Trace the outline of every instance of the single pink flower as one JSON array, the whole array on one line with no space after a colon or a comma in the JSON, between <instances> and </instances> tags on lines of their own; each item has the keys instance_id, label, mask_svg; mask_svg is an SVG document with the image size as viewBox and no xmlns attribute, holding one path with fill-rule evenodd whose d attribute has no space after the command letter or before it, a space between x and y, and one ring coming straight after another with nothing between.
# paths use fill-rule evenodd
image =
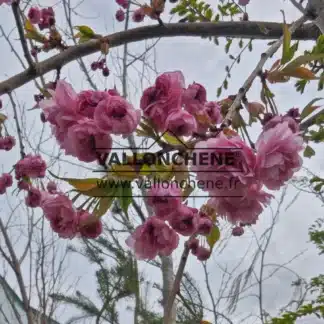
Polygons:
<instances>
[{"instance_id":1,"label":"single pink flower","mask_svg":"<svg viewBox=\"0 0 324 324\"><path fill-rule=\"evenodd\" d=\"M215 209L220 216L227 219L231 223L235 225L240 222L247 224L253 224L258 220L258 216L263 212L263 206L269 206L272 195L265 192L266 191L261 190L262 186L261 184L251 184L246 190L244 196L240 197L214 197L209 199L208 203L211 207Z\"/></svg>"},{"instance_id":2,"label":"single pink flower","mask_svg":"<svg viewBox=\"0 0 324 324\"><path fill-rule=\"evenodd\" d=\"M159 254L166 256L170 255L177 247L179 242L179 237L177 233L171 228L162 220L157 217L152 216L147 219L144 224L138 226L132 234L126 241L126 244L135 251L136 259L150 259L152 260Z\"/></svg>"},{"instance_id":3,"label":"single pink flower","mask_svg":"<svg viewBox=\"0 0 324 324\"><path fill-rule=\"evenodd\" d=\"M41 20L41 10L37 7L32 7L29 9L28 16L28 17L31 23L34 24L39 24Z\"/></svg>"},{"instance_id":4,"label":"single pink flower","mask_svg":"<svg viewBox=\"0 0 324 324\"><path fill-rule=\"evenodd\" d=\"M199 240L196 238L193 237L191 238L185 243L190 250L194 253L195 253L195 252L199 246Z\"/></svg>"},{"instance_id":5,"label":"single pink flower","mask_svg":"<svg viewBox=\"0 0 324 324\"><path fill-rule=\"evenodd\" d=\"M205 141L198 142L195 147L191 170L197 173L197 180L202 182L203 185L201 189L211 192L213 191L239 189L238 181L245 185L256 181L254 170L256 162L256 157L253 150L238 136L236 136L229 138L221 132L216 138L211 138ZM216 184L220 181L223 185L222 188L217 188ZM212 181L216 186L207 185Z\"/></svg>"},{"instance_id":6,"label":"single pink flower","mask_svg":"<svg viewBox=\"0 0 324 324\"><path fill-rule=\"evenodd\" d=\"M67 238L72 238L77 234L78 220L77 214L73 208L72 201L68 197L62 194L56 195L50 195L43 199L41 203L41 207L43 210L45 217L50 221L51 227L54 232L58 233L60 237Z\"/></svg>"},{"instance_id":7,"label":"single pink flower","mask_svg":"<svg viewBox=\"0 0 324 324\"><path fill-rule=\"evenodd\" d=\"M55 14L53 8L49 7L47 8L43 8L41 11L41 20L38 26L39 26L40 30L42 30L50 27L54 25L55 23Z\"/></svg>"},{"instance_id":8,"label":"single pink flower","mask_svg":"<svg viewBox=\"0 0 324 324\"><path fill-rule=\"evenodd\" d=\"M165 123L165 130L169 131L176 136L190 136L197 131L197 123L193 115L184 110L175 110L170 113Z\"/></svg>"},{"instance_id":9,"label":"single pink flower","mask_svg":"<svg viewBox=\"0 0 324 324\"><path fill-rule=\"evenodd\" d=\"M4 194L5 193L7 188L11 186L12 186L13 182L12 176L11 175L7 173L3 173L0 178L0 194Z\"/></svg>"},{"instance_id":10,"label":"single pink flower","mask_svg":"<svg viewBox=\"0 0 324 324\"><path fill-rule=\"evenodd\" d=\"M148 205L152 207L156 216L164 220L168 219L169 214L174 211L178 209L181 205L182 199L182 190L174 183L169 183L167 187L165 188L162 183L158 183L147 191L147 201Z\"/></svg>"},{"instance_id":11,"label":"single pink flower","mask_svg":"<svg viewBox=\"0 0 324 324\"><path fill-rule=\"evenodd\" d=\"M40 155L32 155L31 154L24 156L26 157L16 163L15 168L16 179L19 180L25 177L36 178L41 178L45 177L46 167L47 167L45 162Z\"/></svg>"},{"instance_id":12,"label":"single pink flower","mask_svg":"<svg viewBox=\"0 0 324 324\"><path fill-rule=\"evenodd\" d=\"M99 128L106 132L110 132L117 135L128 135L135 131L140 121L141 115L140 110L135 110L133 106L129 103L121 96L106 96L106 98L99 103L95 111L94 115L94 119L96 123Z\"/></svg>"},{"instance_id":13,"label":"single pink flower","mask_svg":"<svg viewBox=\"0 0 324 324\"><path fill-rule=\"evenodd\" d=\"M140 103L140 108L144 111L144 116L148 118L153 122L155 126L158 131L162 131L164 127L164 122L168 116L171 111L181 109L183 89L184 89L185 83L183 74L179 71L172 72L168 72L161 75L156 79L154 86L146 89L143 93Z\"/></svg>"},{"instance_id":14,"label":"single pink flower","mask_svg":"<svg viewBox=\"0 0 324 324\"><path fill-rule=\"evenodd\" d=\"M77 212L77 215L79 219L79 233L80 233L82 237L95 239L96 238L101 235L102 231L102 223L100 219L99 219L88 221L94 216L85 210L81 210ZM86 224L81 223L86 222Z\"/></svg>"},{"instance_id":15,"label":"single pink flower","mask_svg":"<svg viewBox=\"0 0 324 324\"><path fill-rule=\"evenodd\" d=\"M52 126L52 130L62 149L66 148L64 144L68 129L76 123L80 119L84 117L78 113L78 97L76 93L70 84L63 80L59 80L57 84L55 91L48 90L52 95L52 99L48 100L43 100L38 104L43 111L46 119Z\"/></svg>"},{"instance_id":16,"label":"single pink flower","mask_svg":"<svg viewBox=\"0 0 324 324\"><path fill-rule=\"evenodd\" d=\"M262 132L256 143L257 155L256 173L258 177L268 189L277 190L286 183L285 182L291 179L294 173L300 169L302 165L302 159L298 154L303 148L303 141L302 137L292 131L288 122L284 122L278 124L274 127Z\"/></svg>"},{"instance_id":17,"label":"single pink flower","mask_svg":"<svg viewBox=\"0 0 324 324\"><path fill-rule=\"evenodd\" d=\"M67 155L71 155L77 158L81 161L86 162L92 162L97 160L98 156L104 153L109 153L112 147L112 140L109 134L105 133L98 128L94 120L84 118L74 125L68 129L67 137L65 143L65 150Z\"/></svg>"},{"instance_id":18,"label":"single pink flower","mask_svg":"<svg viewBox=\"0 0 324 324\"><path fill-rule=\"evenodd\" d=\"M137 9L133 12L132 17L132 19L133 21L139 23L137 22L142 22L144 20L145 16L145 12L143 8L141 7Z\"/></svg>"},{"instance_id":19,"label":"single pink flower","mask_svg":"<svg viewBox=\"0 0 324 324\"><path fill-rule=\"evenodd\" d=\"M0 138L0 150L10 151L16 144L16 141L14 137L12 136L5 136Z\"/></svg>"},{"instance_id":20,"label":"single pink flower","mask_svg":"<svg viewBox=\"0 0 324 324\"><path fill-rule=\"evenodd\" d=\"M28 207L35 208L40 206L42 199L42 194L40 190L36 188L33 187L29 189L27 195L25 199L25 202Z\"/></svg>"},{"instance_id":21,"label":"single pink flower","mask_svg":"<svg viewBox=\"0 0 324 324\"><path fill-rule=\"evenodd\" d=\"M200 84L196 83L192 83L194 84L189 85L187 89L184 90L182 97L182 104L183 102L185 108L190 114L194 114L194 115L198 113L204 108L204 104L206 103L207 99L207 93L205 87Z\"/></svg>"},{"instance_id":22,"label":"single pink flower","mask_svg":"<svg viewBox=\"0 0 324 324\"><path fill-rule=\"evenodd\" d=\"M180 234L185 236L189 236L197 232L199 219L198 213L198 209L189 207L185 205L181 205L177 210L175 210L169 215L168 220L170 225L174 230Z\"/></svg>"},{"instance_id":23,"label":"single pink flower","mask_svg":"<svg viewBox=\"0 0 324 324\"><path fill-rule=\"evenodd\" d=\"M277 125L282 123L287 122L289 127L293 133L298 133L300 130L300 128L298 124L295 120L295 119L289 116L274 116L267 122L265 124L263 128L263 131L266 131L277 126Z\"/></svg>"},{"instance_id":24,"label":"single pink flower","mask_svg":"<svg viewBox=\"0 0 324 324\"><path fill-rule=\"evenodd\" d=\"M108 92L87 90L88 91L83 91L78 94L77 97L77 113L83 116L91 119L94 117L94 113L97 106L99 102L105 98L108 94Z\"/></svg>"}]
</instances>

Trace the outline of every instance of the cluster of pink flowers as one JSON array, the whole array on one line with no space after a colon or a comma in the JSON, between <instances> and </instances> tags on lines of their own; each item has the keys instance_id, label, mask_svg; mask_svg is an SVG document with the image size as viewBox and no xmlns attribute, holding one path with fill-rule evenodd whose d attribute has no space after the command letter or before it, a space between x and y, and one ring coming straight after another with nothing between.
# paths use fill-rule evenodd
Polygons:
<instances>
[{"instance_id":1,"label":"cluster of pink flowers","mask_svg":"<svg viewBox=\"0 0 324 324\"><path fill-rule=\"evenodd\" d=\"M140 110L135 110L133 106L128 102L114 89L107 91L83 91L77 94L67 82L60 80L57 84L55 92L50 90L53 99L41 101L39 105L43 110L46 119L52 126L52 131L60 145L67 155L73 156L84 162L92 162L101 159L102 156L109 154L112 144L111 134L126 136L134 132L140 121L141 115Z\"/></svg>"},{"instance_id":2,"label":"cluster of pink flowers","mask_svg":"<svg viewBox=\"0 0 324 324\"><path fill-rule=\"evenodd\" d=\"M33 155L29 154L24 157L24 158L17 162L15 166L15 170L16 180L20 180L26 178L41 178L45 177L46 167L46 162L42 159L40 155Z\"/></svg>"},{"instance_id":3,"label":"cluster of pink flowers","mask_svg":"<svg viewBox=\"0 0 324 324\"><path fill-rule=\"evenodd\" d=\"M53 194L46 193L40 204L46 218L49 222L53 231L59 235L59 237L71 239L75 237L96 238L102 233L102 225L101 220L96 218L86 210L75 210L71 201L65 194L55 191Z\"/></svg>"},{"instance_id":4,"label":"cluster of pink flowers","mask_svg":"<svg viewBox=\"0 0 324 324\"><path fill-rule=\"evenodd\" d=\"M251 148L238 136L228 136L221 132L217 137L196 143L195 152L198 156L204 154L211 158L212 154L225 154L229 152L233 152L233 163L230 165L214 163L196 164L191 167L197 174L197 179L202 181L205 185L204 190L209 192L212 197L207 203L219 214L235 225L239 224L246 225L255 224L263 210L263 206L269 205L272 195L262 190L263 185L271 190L278 190L302 167L302 159L298 154L303 148L303 140L299 132L299 127L294 118L287 115L274 117L268 120L256 143L256 152ZM216 188L210 185L211 182L222 184ZM235 230L236 236L241 230Z\"/></svg>"},{"instance_id":5,"label":"cluster of pink flowers","mask_svg":"<svg viewBox=\"0 0 324 324\"><path fill-rule=\"evenodd\" d=\"M121 7L123 7L117 10L115 16L117 20L117 21L121 22L125 20L125 11L122 9L127 9L129 4L129 1L127 0L116 0L116 3ZM145 12L143 8L141 7L140 7L132 12L132 20L137 23L143 21L145 17Z\"/></svg>"},{"instance_id":6,"label":"cluster of pink flowers","mask_svg":"<svg viewBox=\"0 0 324 324\"><path fill-rule=\"evenodd\" d=\"M12 186L13 182L12 176L10 174L6 173L5 173L0 176L0 193L1 195L5 193L7 188L11 186Z\"/></svg>"},{"instance_id":7,"label":"cluster of pink flowers","mask_svg":"<svg viewBox=\"0 0 324 324\"><path fill-rule=\"evenodd\" d=\"M7 136L3 137L0 137L0 150L10 151L16 144L16 141L14 137L12 136Z\"/></svg>"},{"instance_id":8,"label":"cluster of pink flowers","mask_svg":"<svg viewBox=\"0 0 324 324\"><path fill-rule=\"evenodd\" d=\"M49 28L55 24L55 14L53 8L50 7L46 8L40 9L37 7L31 7L28 13L28 17L31 23L33 24L37 24L41 31L42 30Z\"/></svg>"},{"instance_id":9,"label":"cluster of pink flowers","mask_svg":"<svg viewBox=\"0 0 324 324\"><path fill-rule=\"evenodd\" d=\"M185 82L183 74L179 71L175 71L162 74L155 80L155 85L146 89L143 93L140 103L140 107L143 111L145 117L149 119L154 125L157 130L163 132L168 130L177 136L190 136L196 133L203 133L207 130L209 126L221 123L222 119L219 103L215 102L208 102L206 90L201 84L194 83L185 88Z\"/></svg>"},{"instance_id":10,"label":"cluster of pink flowers","mask_svg":"<svg viewBox=\"0 0 324 324\"><path fill-rule=\"evenodd\" d=\"M145 223L137 227L130 237L126 240L126 244L134 250L135 254L138 259L154 259L158 254L163 255L169 255L177 248L179 241L179 234L184 236L201 235L208 235L212 229L213 223L211 219L206 215L194 208L189 207L182 203L182 191L173 182L167 188L159 184L152 187L148 192L147 201L148 205L152 207L154 215L148 218ZM195 248L190 246L191 251L200 260L205 260L209 258L211 250L199 244L199 240Z\"/></svg>"}]
</instances>

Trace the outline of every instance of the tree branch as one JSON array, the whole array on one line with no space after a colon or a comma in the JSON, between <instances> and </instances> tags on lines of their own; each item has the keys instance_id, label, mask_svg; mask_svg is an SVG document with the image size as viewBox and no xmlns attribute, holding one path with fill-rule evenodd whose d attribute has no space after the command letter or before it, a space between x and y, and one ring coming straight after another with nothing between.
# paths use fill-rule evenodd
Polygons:
<instances>
[{"instance_id":1,"label":"tree branch","mask_svg":"<svg viewBox=\"0 0 324 324\"><path fill-rule=\"evenodd\" d=\"M213 23L209 22L199 23L178 23L166 24L163 26L148 26L131 29L127 31L118 32L107 36L111 48L125 44L150 39L164 37L187 36L211 36L222 37L266 39L269 40L278 39L282 34L282 24L271 22L251 22L241 21L239 22L223 22ZM0 95L7 93L15 89L20 87L39 76L62 67L67 64L82 57L92 54L100 50L100 40L91 40L91 41L71 47L60 53L35 65L36 72L31 74L30 70L26 70L0 83ZM294 31L292 38L298 40L315 40L320 34L317 29L313 24L308 24ZM263 30L267 30L266 34Z\"/></svg>"},{"instance_id":2,"label":"tree branch","mask_svg":"<svg viewBox=\"0 0 324 324\"><path fill-rule=\"evenodd\" d=\"M283 36L281 36L276 42L271 45L267 51L261 54L261 58L254 70L253 70L240 89L234 101L229 109L227 114L224 120L222 125L225 127L229 126L231 121L235 115L237 110L240 106L242 100L252 85L255 79L262 71L263 67L268 59L275 54L282 44L283 40ZM293 23L289 29L290 34L292 34L305 23L309 19L304 15Z\"/></svg>"}]
</instances>

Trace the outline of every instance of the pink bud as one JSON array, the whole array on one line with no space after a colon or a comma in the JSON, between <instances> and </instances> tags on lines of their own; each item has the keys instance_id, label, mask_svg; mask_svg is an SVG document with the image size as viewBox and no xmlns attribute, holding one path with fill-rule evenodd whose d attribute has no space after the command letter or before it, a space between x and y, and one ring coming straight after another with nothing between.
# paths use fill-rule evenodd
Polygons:
<instances>
[{"instance_id":1,"label":"pink bud","mask_svg":"<svg viewBox=\"0 0 324 324\"><path fill-rule=\"evenodd\" d=\"M187 247L194 252L198 248L199 244L199 240L196 238L190 238L186 243Z\"/></svg>"},{"instance_id":2,"label":"pink bud","mask_svg":"<svg viewBox=\"0 0 324 324\"><path fill-rule=\"evenodd\" d=\"M125 14L123 10L122 9L118 9L115 15L115 16L117 20L117 21L121 22L124 21L125 17Z\"/></svg>"},{"instance_id":3,"label":"pink bud","mask_svg":"<svg viewBox=\"0 0 324 324\"><path fill-rule=\"evenodd\" d=\"M200 246L199 246L196 251L196 255L198 260L203 261L204 261L208 260L211 254L211 250L207 248Z\"/></svg>"},{"instance_id":4,"label":"pink bud","mask_svg":"<svg viewBox=\"0 0 324 324\"><path fill-rule=\"evenodd\" d=\"M247 106L249 112L253 117L257 117L262 113L265 111L265 107L261 103L255 102L249 102Z\"/></svg>"},{"instance_id":5,"label":"pink bud","mask_svg":"<svg viewBox=\"0 0 324 324\"><path fill-rule=\"evenodd\" d=\"M244 228L239 226L237 226L233 228L232 231L232 235L235 236L240 236L244 234Z\"/></svg>"},{"instance_id":6,"label":"pink bud","mask_svg":"<svg viewBox=\"0 0 324 324\"><path fill-rule=\"evenodd\" d=\"M208 235L211 231L213 224L212 220L208 217L201 217L199 220L197 234L206 235Z\"/></svg>"},{"instance_id":7,"label":"pink bud","mask_svg":"<svg viewBox=\"0 0 324 324\"><path fill-rule=\"evenodd\" d=\"M25 202L28 207L35 208L40 206L42 195L40 191L36 188L31 188L28 192L27 196L25 200Z\"/></svg>"},{"instance_id":8,"label":"pink bud","mask_svg":"<svg viewBox=\"0 0 324 324\"><path fill-rule=\"evenodd\" d=\"M145 17L145 13L143 8L141 7L137 9L133 12L132 19L135 22L139 22L143 21Z\"/></svg>"},{"instance_id":9,"label":"pink bud","mask_svg":"<svg viewBox=\"0 0 324 324\"><path fill-rule=\"evenodd\" d=\"M55 193L57 190L57 186L55 182L51 181L49 183L48 181L47 188L48 192L51 193Z\"/></svg>"}]
</instances>

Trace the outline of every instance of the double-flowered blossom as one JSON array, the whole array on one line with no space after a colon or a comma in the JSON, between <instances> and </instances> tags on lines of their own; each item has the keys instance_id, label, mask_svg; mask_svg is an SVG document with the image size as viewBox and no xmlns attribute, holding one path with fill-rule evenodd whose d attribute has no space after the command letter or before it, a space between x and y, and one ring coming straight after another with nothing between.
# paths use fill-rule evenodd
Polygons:
<instances>
[{"instance_id":1,"label":"double-flowered blossom","mask_svg":"<svg viewBox=\"0 0 324 324\"><path fill-rule=\"evenodd\" d=\"M46 163L42 158L40 155L33 155L29 154L15 164L15 171L16 179L19 180L23 178L41 178L45 177L46 167Z\"/></svg>"},{"instance_id":2,"label":"double-flowered blossom","mask_svg":"<svg viewBox=\"0 0 324 324\"><path fill-rule=\"evenodd\" d=\"M257 155L257 161L256 168L257 176L264 184L268 189L277 190L292 178L293 174L301 168L302 164L302 159L299 155L299 153L303 148L303 138L297 133L292 130L288 122L284 121L275 125L275 126L262 132L256 143Z\"/></svg>"},{"instance_id":3,"label":"double-flowered blossom","mask_svg":"<svg viewBox=\"0 0 324 324\"><path fill-rule=\"evenodd\" d=\"M179 237L177 233L168 225L164 221L159 218L155 216L152 216L147 219L145 223L136 228L132 235L127 238L126 243L127 245L134 250L135 254L138 259L153 259L159 254L166 256L170 255L178 246L179 242Z\"/></svg>"},{"instance_id":4,"label":"double-flowered blossom","mask_svg":"<svg viewBox=\"0 0 324 324\"><path fill-rule=\"evenodd\" d=\"M144 111L144 116L152 121L155 127L159 131L163 131L165 127L165 121L169 115L172 111L181 109L182 100L182 96L184 89L185 85L185 81L182 72L178 71L168 72L158 76L155 82L155 85L146 89L143 93L140 103L140 108Z\"/></svg>"},{"instance_id":5,"label":"double-flowered blossom","mask_svg":"<svg viewBox=\"0 0 324 324\"><path fill-rule=\"evenodd\" d=\"M55 91L49 90L52 96L51 100L44 100L40 102L40 106L43 110L46 120L51 124L53 133L60 145L67 155L73 156L84 162L94 162L103 154L109 153L112 147L112 143L111 134L120 135L129 135L135 130L140 121L140 110L135 110L135 108L123 98L119 94L114 88L107 91L83 91L77 94L69 83L61 79L57 84Z\"/></svg>"}]
</instances>

